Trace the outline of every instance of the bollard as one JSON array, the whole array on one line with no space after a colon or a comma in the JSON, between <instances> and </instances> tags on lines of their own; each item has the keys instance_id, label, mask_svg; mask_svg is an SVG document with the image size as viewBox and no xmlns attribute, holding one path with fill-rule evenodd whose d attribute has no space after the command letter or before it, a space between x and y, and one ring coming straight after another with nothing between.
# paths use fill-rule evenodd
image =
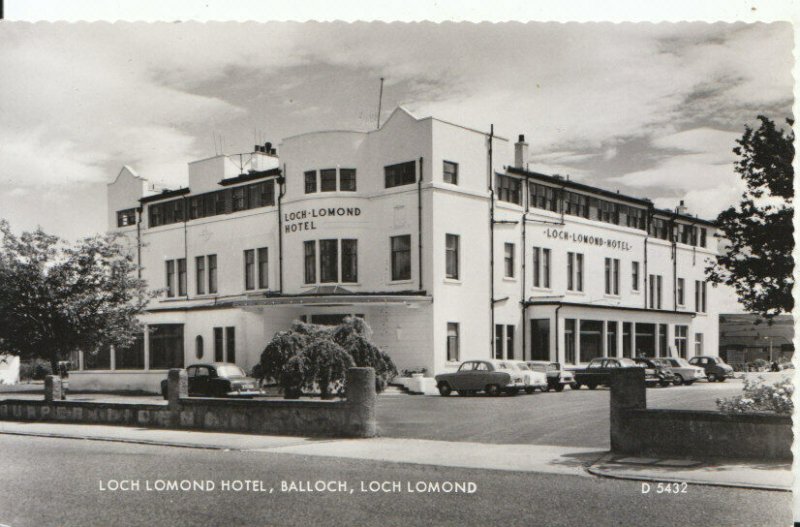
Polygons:
<instances>
[{"instance_id":1,"label":"bollard","mask_svg":"<svg viewBox=\"0 0 800 527\"><path fill-rule=\"evenodd\" d=\"M349 368L346 375L346 383L345 387L349 414L349 431L354 435L360 437L375 437L377 430L375 412L377 397L375 386L375 372L373 368Z\"/></svg>"},{"instance_id":2,"label":"bollard","mask_svg":"<svg viewBox=\"0 0 800 527\"><path fill-rule=\"evenodd\" d=\"M628 453L634 449L631 442L636 440L626 429L625 411L631 409L646 409L646 396L645 373L644 368L631 368L612 370L610 376L610 432L611 452Z\"/></svg>"},{"instance_id":3,"label":"bollard","mask_svg":"<svg viewBox=\"0 0 800 527\"><path fill-rule=\"evenodd\" d=\"M45 378L45 386L44 393L46 402L51 402L64 399L62 380L59 375L47 375Z\"/></svg>"},{"instance_id":4,"label":"bollard","mask_svg":"<svg viewBox=\"0 0 800 527\"><path fill-rule=\"evenodd\" d=\"M180 399L188 397L188 379L186 370L181 368L174 368L169 370L167 384L168 406L170 410L176 411L180 411Z\"/></svg>"}]
</instances>

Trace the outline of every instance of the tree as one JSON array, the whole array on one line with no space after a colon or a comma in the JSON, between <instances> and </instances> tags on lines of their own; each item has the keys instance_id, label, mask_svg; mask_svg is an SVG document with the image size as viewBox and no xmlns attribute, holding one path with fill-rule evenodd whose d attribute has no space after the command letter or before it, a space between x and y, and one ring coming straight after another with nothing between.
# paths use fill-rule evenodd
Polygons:
<instances>
[{"instance_id":1,"label":"tree","mask_svg":"<svg viewBox=\"0 0 800 527\"><path fill-rule=\"evenodd\" d=\"M54 372L58 370L58 361L67 359L71 352L81 350L93 352L107 346L124 347L132 344L141 327L136 318L144 309L148 300L157 293L147 293L145 282L136 276L136 265L131 254L120 242L117 235L92 236L70 246L56 236L47 234L40 229L15 236L6 220L0 220L0 285L0 349L18 355L21 359L42 358L49 361Z\"/></svg>"},{"instance_id":2,"label":"tree","mask_svg":"<svg viewBox=\"0 0 800 527\"><path fill-rule=\"evenodd\" d=\"M748 186L738 207L731 207L720 213L717 219L720 237L725 239L727 247L706 270L709 282L725 284L734 288L746 310L770 321L775 315L792 310L794 304L792 295L793 277L793 179L794 135L792 130L793 120L787 118L788 130L778 129L773 121L764 116L758 115L761 124L756 130L745 125L745 132L733 151L739 158L734 168Z\"/></svg>"}]
</instances>

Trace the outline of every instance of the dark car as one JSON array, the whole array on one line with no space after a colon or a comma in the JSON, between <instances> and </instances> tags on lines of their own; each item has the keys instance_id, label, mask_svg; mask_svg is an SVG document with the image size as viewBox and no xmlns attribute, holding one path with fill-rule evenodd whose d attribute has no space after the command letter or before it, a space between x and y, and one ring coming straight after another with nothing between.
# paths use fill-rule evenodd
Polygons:
<instances>
[{"instance_id":1,"label":"dark car","mask_svg":"<svg viewBox=\"0 0 800 527\"><path fill-rule=\"evenodd\" d=\"M584 385L593 390L601 385L608 386L610 382L611 371L620 368L639 368L643 367L632 360L628 358L615 358L599 357L591 360L586 368L573 370L575 380L574 389L579 389ZM649 386L654 386L659 380L654 369L645 367L645 383Z\"/></svg>"},{"instance_id":2,"label":"dark car","mask_svg":"<svg viewBox=\"0 0 800 527\"><path fill-rule=\"evenodd\" d=\"M231 363L209 363L205 364L195 364L186 368L188 381L188 390L189 396L204 397L242 397L247 398L262 395L263 392L259 389L257 380L247 376L241 368ZM167 379L161 382L162 395L167 399Z\"/></svg>"},{"instance_id":3,"label":"dark car","mask_svg":"<svg viewBox=\"0 0 800 527\"><path fill-rule=\"evenodd\" d=\"M633 359L635 362L644 368L654 370L655 374L658 378L658 384L663 387L669 386L671 384L675 381L675 376L673 372L662 364L653 360L643 357Z\"/></svg>"},{"instance_id":4,"label":"dark car","mask_svg":"<svg viewBox=\"0 0 800 527\"><path fill-rule=\"evenodd\" d=\"M462 363L456 372L437 375L435 378L439 392L443 396L449 396L453 391L457 391L459 395L469 395L482 391L491 396L499 395L502 391L515 396L520 390L525 388L523 372L514 368L510 361L490 360L475 360Z\"/></svg>"},{"instance_id":5,"label":"dark car","mask_svg":"<svg viewBox=\"0 0 800 527\"><path fill-rule=\"evenodd\" d=\"M733 378L734 374L733 368L727 364L719 357L707 356L698 356L690 359L689 363L704 369L708 382L723 382L729 378Z\"/></svg>"}]
</instances>

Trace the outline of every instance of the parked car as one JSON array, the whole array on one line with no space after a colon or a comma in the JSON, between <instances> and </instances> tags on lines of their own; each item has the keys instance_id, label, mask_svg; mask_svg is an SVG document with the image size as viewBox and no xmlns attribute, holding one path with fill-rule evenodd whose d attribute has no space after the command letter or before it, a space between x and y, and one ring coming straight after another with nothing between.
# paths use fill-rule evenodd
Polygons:
<instances>
[{"instance_id":1,"label":"parked car","mask_svg":"<svg viewBox=\"0 0 800 527\"><path fill-rule=\"evenodd\" d=\"M207 397L237 397L248 398L264 394L259 388L257 380L247 376L243 370L235 364L217 362L213 363L195 364L186 368L188 381L188 396ZM167 379L161 381L161 389L163 397L167 399Z\"/></svg>"},{"instance_id":2,"label":"parked car","mask_svg":"<svg viewBox=\"0 0 800 527\"><path fill-rule=\"evenodd\" d=\"M515 366L523 373L523 378L525 386L524 389L526 393L531 394L537 389L545 392L548 388L548 383L546 373L531 368L527 362L523 361L512 361Z\"/></svg>"},{"instance_id":3,"label":"parked car","mask_svg":"<svg viewBox=\"0 0 800 527\"><path fill-rule=\"evenodd\" d=\"M634 362L647 369L654 370L660 386L664 387L668 386L674 382L675 377L672 371L653 359L644 357L634 358Z\"/></svg>"},{"instance_id":4,"label":"parked car","mask_svg":"<svg viewBox=\"0 0 800 527\"><path fill-rule=\"evenodd\" d=\"M525 388L524 377L522 371L513 367L509 361L481 360L473 360L462 363L456 372L437 375L435 378L440 395L448 396L454 391L463 396L473 394L482 391L491 396L496 396L503 392L513 395L517 394L520 390Z\"/></svg>"},{"instance_id":5,"label":"parked car","mask_svg":"<svg viewBox=\"0 0 800 527\"><path fill-rule=\"evenodd\" d=\"M698 380L705 379L706 375L704 369L690 364L685 358L671 358L664 358L654 359L655 362L670 370L674 375L673 384L678 385L684 384L688 386L691 385Z\"/></svg>"},{"instance_id":6,"label":"parked car","mask_svg":"<svg viewBox=\"0 0 800 527\"><path fill-rule=\"evenodd\" d=\"M708 382L723 382L729 378L733 378L734 374L733 368L727 364L719 357L707 356L698 356L690 359L689 363L704 369Z\"/></svg>"},{"instance_id":7,"label":"parked car","mask_svg":"<svg viewBox=\"0 0 800 527\"><path fill-rule=\"evenodd\" d=\"M574 389L579 389L584 385L593 390L602 385L608 386L610 383L610 373L613 369L620 368L628 368L643 367L631 359L627 358L615 358L599 357L591 360L585 368L573 370L575 381ZM650 368L645 368L645 382L647 386L655 386L659 381L655 370Z\"/></svg>"},{"instance_id":8,"label":"parked car","mask_svg":"<svg viewBox=\"0 0 800 527\"><path fill-rule=\"evenodd\" d=\"M528 366L534 371L545 373L547 380L547 390L554 390L558 392L563 391L564 387L568 385L574 387L575 378L572 372L562 370L560 363L556 362L542 361L527 361Z\"/></svg>"}]
</instances>

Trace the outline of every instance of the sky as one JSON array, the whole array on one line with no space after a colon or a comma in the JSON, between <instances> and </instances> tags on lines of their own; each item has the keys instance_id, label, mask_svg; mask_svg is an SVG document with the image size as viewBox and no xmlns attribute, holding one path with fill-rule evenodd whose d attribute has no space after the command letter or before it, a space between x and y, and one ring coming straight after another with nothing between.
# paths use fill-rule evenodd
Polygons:
<instances>
[{"instance_id":1,"label":"sky","mask_svg":"<svg viewBox=\"0 0 800 527\"><path fill-rule=\"evenodd\" d=\"M788 23L727 24L689 23L674 24L416 23L409 24L363 23L95 23L57 24L13 22L0 25L0 213L17 232L38 226L69 239L105 230L105 187L126 164L144 177L174 186L186 185L187 162L215 154L214 136L228 154L252 151L253 144L319 129L369 129L374 127L380 77L384 77L383 119L400 103L420 117L429 115L486 131L493 123L497 134L511 138L524 133L530 145L529 168L654 200L657 206L672 208L683 199L691 212L710 219L737 200L743 187L733 169L735 139L763 113L781 122L792 113L793 30Z\"/></svg>"}]
</instances>

